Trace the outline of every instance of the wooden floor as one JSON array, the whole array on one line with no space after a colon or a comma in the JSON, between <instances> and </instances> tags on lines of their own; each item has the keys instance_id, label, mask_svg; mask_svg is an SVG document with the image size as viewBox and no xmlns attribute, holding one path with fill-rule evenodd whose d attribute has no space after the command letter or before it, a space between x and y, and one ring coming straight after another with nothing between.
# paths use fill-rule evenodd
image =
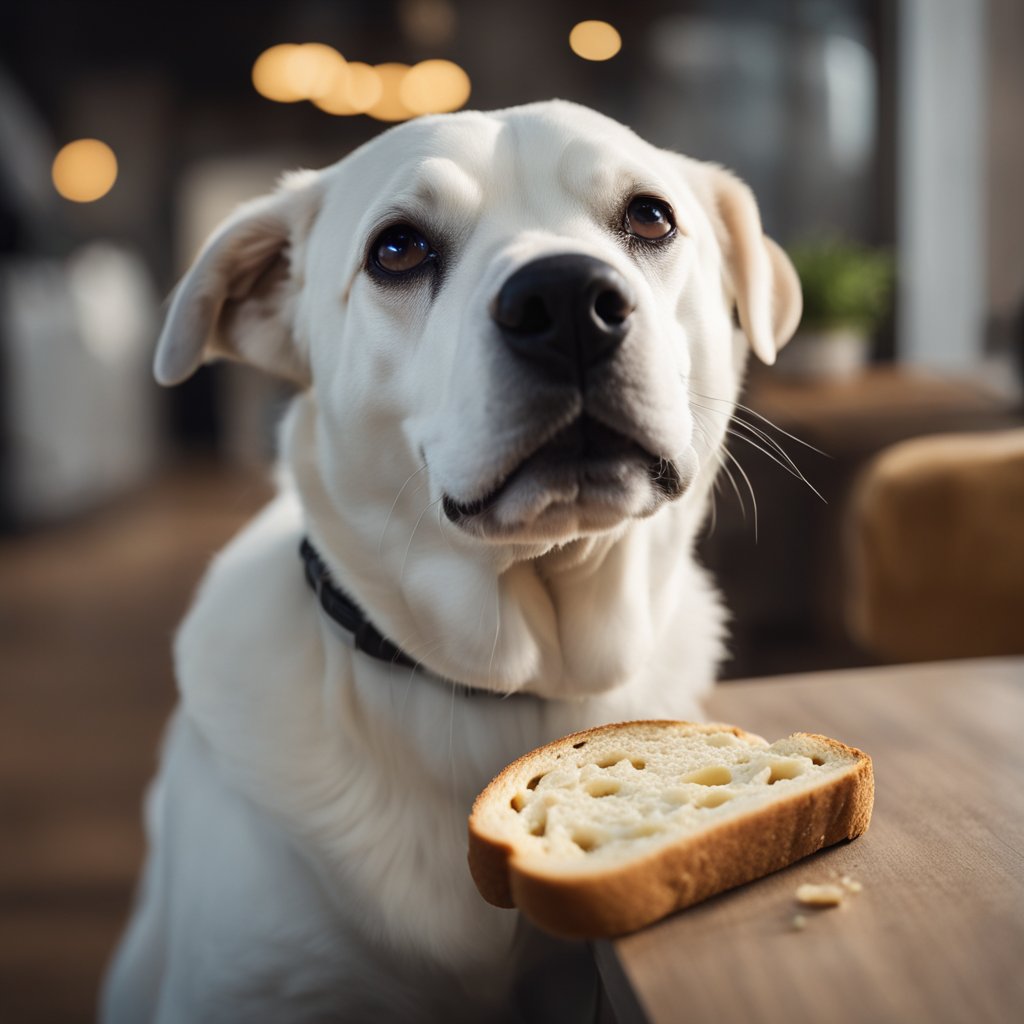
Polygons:
<instances>
[{"instance_id":1,"label":"wooden floor","mask_svg":"<svg viewBox=\"0 0 1024 1024\"><path fill-rule=\"evenodd\" d=\"M125 919L143 852L139 803L153 769L160 734L174 699L170 654L171 635L209 558L272 492L264 480L209 466L190 466L170 473L143 491L73 524L0 539L0 1021L22 1024L93 1021L98 981Z\"/></svg>"}]
</instances>

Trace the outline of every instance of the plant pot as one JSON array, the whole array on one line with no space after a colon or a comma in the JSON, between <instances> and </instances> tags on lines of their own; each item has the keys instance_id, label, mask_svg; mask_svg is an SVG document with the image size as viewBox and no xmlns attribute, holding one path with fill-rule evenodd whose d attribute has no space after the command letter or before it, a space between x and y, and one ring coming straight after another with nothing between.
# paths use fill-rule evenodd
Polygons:
<instances>
[{"instance_id":1,"label":"plant pot","mask_svg":"<svg viewBox=\"0 0 1024 1024\"><path fill-rule=\"evenodd\" d=\"M850 328L832 328L819 330L800 330L780 353L776 364L779 372L792 376L832 379L850 378L861 372L867 363L870 349L870 340L864 332Z\"/></svg>"}]
</instances>

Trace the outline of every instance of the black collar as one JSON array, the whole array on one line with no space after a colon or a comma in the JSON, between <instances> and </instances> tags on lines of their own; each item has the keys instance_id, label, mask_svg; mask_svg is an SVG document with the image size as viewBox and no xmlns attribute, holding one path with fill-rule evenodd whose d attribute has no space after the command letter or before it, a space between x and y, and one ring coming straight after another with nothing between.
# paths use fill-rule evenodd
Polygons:
<instances>
[{"instance_id":1,"label":"black collar","mask_svg":"<svg viewBox=\"0 0 1024 1024\"><path fill-rule=\"evenodd\" d=\"M299 551L304 564L306 579L318 597L321 607L331 619L353 635L355 648L370 656L394 665L414 667L418 664L377 630L354 600L337 587L331 580L329 570L308 539L303 538Z\"/></svg>"},{"instance_id":2,"label":"black collar","mask_svg":"<svg viewBox=\"0 0 1024 1024\"><path fill-rule=\"evenodd\" d=\"M330 571L308 539L303 537L299 550L304 566L306 580L315 593L324 612L336 623L353 635L355 648L374 658L391 664L412 668L423 668L420 664L385 637L376 629L356 602L333 583L330 577ZM488 696L504 700L512 697L523 699L533 696L526 693L503 694L441 679L441 680L469 697Z\"/></svg>"}]
</instances>

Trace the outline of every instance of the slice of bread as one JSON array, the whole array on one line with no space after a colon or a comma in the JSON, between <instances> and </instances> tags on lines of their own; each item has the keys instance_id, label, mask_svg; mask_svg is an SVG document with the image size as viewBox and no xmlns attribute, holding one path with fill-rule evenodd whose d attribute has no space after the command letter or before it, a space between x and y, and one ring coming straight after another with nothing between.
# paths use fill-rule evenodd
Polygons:
<instances>
[{"instance_id":1,"label":"slice of bread","mask_svg":"<svg viewBox=\"0 0 1024 1024\"><path fill-rule=\"evenodd\" d=\"M610 725L574 734L532 751L503 770L476 799L469 821L469 867L482 897L498 907L517 907L540 928L567 938L598 938L627 933L730 888L761 877L826 846L861 835L869 825L873 801L873 769L868 755L821 735L798 733L772 744L735 726L664 721L641 721Z\"/></svg>"}]
</instances>

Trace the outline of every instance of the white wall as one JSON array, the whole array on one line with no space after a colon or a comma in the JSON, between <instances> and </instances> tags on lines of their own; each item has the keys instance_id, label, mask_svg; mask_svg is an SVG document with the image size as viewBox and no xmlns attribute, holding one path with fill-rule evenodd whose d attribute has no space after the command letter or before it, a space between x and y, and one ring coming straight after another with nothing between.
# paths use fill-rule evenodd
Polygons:
<instances>
[{"instance_id":1,"label":"white wall","mask_svg":"<svg viewBox=\"0 0 1024 1024\"><path fill-rule=\"evenodd\" d=\"M981 359L986 309L985 226L985 116L986 0L902 0L900 23L900 103L898 129L898 190L900 269L898 356L907 363L949 370L975 368Z\"/></svg>"}]
</instances>

